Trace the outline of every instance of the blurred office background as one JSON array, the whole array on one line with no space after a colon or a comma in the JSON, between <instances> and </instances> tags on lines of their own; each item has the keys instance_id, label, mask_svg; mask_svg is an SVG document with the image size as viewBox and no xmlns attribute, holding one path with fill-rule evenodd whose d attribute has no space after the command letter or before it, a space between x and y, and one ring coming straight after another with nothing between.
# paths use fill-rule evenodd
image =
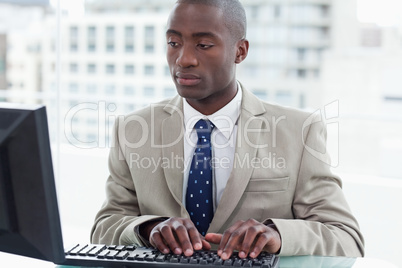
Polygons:
<instances>
[{"instance_id":1,"label":"blurred office background","mask_svg":"<svg viewBox=\"0 0 402 268\"><path fill-rule=\"evenodd\" d=\"M402 220L399 207L402 203L402 32L402 3L398 0L242 0L248 15L248 38L250 42L249 57L238 67L238 79L250 90L263 100L314 112L319 111L327 122L329 138L328 147L331 153L333 170L343 178L345 193L365 235L367 257L382 258L402 267L402 261L399 256ZM107 158L111 128L116 117L177 94L165 59L165 28L167 15L176 0L0 0L0 101L47 105L65 244L88 241L91 224L104 198L104 184L108 175Z\"/></svg>"}]
</instances>

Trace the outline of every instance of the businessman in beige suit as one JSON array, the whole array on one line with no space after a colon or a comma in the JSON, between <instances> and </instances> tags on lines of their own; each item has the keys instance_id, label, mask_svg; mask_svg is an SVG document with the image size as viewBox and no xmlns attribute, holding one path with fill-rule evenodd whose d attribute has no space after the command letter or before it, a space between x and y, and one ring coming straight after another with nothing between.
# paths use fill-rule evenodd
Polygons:
<instances>
[{"instance_id":1,"label":"businessman in beige suit","mask_svg":"<svg viewBox=\"0 0 402 268\"><path fill-rule=\"evenodd\" d=\"M326 139L325 125L319 116L263 102L253 95L235 79L236 65L242 62L247 56L249 44L245 38L246 24L244 9L237 0L179 0L174 7L168 20L166 36L167 44L167 59L178 96L135 112L117 120L114 131L114 141L109 158L110 175L106 183L107 199L97 215L91 236L92 243L152 245L162 252L190 255L196 250L215 247L223 260L229 258L234 251L238 251L240 257L255 257L262 251L284 255L362 256L364 252L363 237L342 193L340 179L331 173L325 147ZM211 156L207 162L211 168L211 185L207 179L212 198L206 202L213 213L204 236L190 206L193 200L189 196L190 188L194 187L193 162L198 146L198 120L209 123Z\"/></svg>"}]
</instances>

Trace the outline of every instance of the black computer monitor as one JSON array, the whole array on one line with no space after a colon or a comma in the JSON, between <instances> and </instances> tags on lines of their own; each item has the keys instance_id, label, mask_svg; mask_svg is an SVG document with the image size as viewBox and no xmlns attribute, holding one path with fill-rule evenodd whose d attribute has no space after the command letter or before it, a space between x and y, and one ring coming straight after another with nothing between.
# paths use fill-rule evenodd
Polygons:
<instances>
[{"instance_id":1,"label":"black computer monitor","mask_svg":"<svg viewBox=\"0 0 402 268\"><path fill-rule=\"evenodd\" d=\"M55 185L48 130L46 110L44 106L37 106L17 105L5 103L0 103L0 251L51 261L55 263L61 263L64 259L64 252Z\"/></svg>"}]
</instances>

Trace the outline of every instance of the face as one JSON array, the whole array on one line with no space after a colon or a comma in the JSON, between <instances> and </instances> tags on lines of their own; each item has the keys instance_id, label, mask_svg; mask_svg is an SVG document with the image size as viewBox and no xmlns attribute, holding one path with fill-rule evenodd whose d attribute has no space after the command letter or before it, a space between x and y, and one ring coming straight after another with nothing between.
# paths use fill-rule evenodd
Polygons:
<instances>
[{"instance_id":1,"label":"face","mask_svg":"<svg viewBox=\"0 0 402 268\"><path fill-rule=\"evenodd\" d=\"M190 105L205 114L214 112L224 106L235 96L237 89L235 74L236 70L236 64L241 62L247 56L248 42L245 40L234 40L229 30L224 24L222 11L217 7L199 4L177 4L171 14L168 21L166 38L168 46L167 51L167 59L172 77L178 92L182 97L186 98Z\"/></svg>"}]
</instances>

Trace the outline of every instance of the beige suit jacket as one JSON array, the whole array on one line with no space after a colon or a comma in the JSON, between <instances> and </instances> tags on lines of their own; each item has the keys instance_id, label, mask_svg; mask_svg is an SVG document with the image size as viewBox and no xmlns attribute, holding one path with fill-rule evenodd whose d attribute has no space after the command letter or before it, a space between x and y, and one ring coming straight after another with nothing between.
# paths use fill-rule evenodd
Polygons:
<instances>
[{"instance_id":1,"label":"beige suit jacket","mask_svg":"<svg viewBox=\"0 0 402 268\"><path fill-rule=\"evenodd\" d=\"M238 128L233 170L215 213L208 232L222 233L237 221L253 218L261 222L273 221L281 235L282 243L280 255L297 255L360 256L364 255L364 245L357 221L353 216L342 192L340 179L331 173L326 148L326 128L319 116L263 102L244 89ZM184 134L182 107L183 98L176 96L175 98L159 103L118 119L115 125L114 139L109 158L110 175L106 183L107 199L97 215L91 234L92 243L123 244L145 244L133 230L143 222L160 217L190 217L182 203L183 189L183 132Z\"/></svg>"}]
</instances>

